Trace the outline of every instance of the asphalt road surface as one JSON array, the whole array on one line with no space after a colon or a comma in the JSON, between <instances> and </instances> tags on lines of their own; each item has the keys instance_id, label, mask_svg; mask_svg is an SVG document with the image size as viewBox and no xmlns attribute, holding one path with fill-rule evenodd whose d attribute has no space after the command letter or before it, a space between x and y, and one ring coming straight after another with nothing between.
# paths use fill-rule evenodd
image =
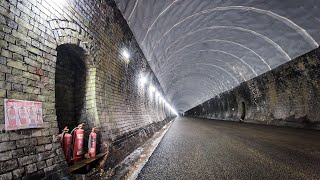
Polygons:
<instances>
[{"instance_id":1,"label":"asphalt road surface","mask_svg":"<svg viewBox=\"0 0 320 180\"><path fill-rule=\"evenodd\" d=\"M286 179L290 180L297 179L320 179L320 131L259 125L192 118L179 117L175 121L154 152L140 173L137 179L144 180L154 180L177 179L186 180L190 179L194 180L227 179L250 179L254 180L267 179Z\"/></svg>"}]
</instances>

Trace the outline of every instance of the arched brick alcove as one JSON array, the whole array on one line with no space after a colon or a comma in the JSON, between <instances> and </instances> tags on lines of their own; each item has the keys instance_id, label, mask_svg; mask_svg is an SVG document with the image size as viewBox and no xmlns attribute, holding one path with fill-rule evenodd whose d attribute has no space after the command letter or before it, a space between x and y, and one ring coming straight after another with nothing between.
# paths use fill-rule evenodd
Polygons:
<instances>
[{"instance_id":1,"label":"arched brick alcove","mask_svg":"<svg viewBox=\"0 0 320 180\"><path fill-rule=\"evenodd\" d=\"M85 108L85 102L86 80L87 68L85 62L85 51L77 45L69 44L65 44L58 46L57 51L56 73L55 76L55 90L56 110L59 130L61 131L65 126L72 128L76 127L86 113Z\"/></svg>"},{"instance_id":2,"label":"arched brick alcove","mask_svg":"<svg viewBox=\"0 0 320 180\"><path fill-rule=\"evenodd\" d=\"M91 128L96 127L100 127L100 123L97 111L96 100L96 90L95 86L96 82L96 72L97 62L100 62L97 51L98 45L95 38L87 31L87 29L76 23L63 19L56 19L49 21L50 26L57 44L57 49L66 45L70 45L77 48L75 49L82 49L81 55L86 69L86 76L85 95L86 99L85 103L86 107L83 109L86 111L85 116L82 117L81 121L86 123L85 127L84 127L86 131L91 131Z\"/></svg>"}]
</instances>

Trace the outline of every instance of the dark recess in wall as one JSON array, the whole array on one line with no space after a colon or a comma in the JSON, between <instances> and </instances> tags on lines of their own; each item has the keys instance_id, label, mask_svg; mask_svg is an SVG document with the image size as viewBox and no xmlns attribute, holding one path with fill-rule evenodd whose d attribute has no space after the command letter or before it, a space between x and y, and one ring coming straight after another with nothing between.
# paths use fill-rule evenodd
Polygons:
<instances>
[{"instance_id":1,"label":"dark recess in wall","mask_svg":"<svg viewBox=\"0 0 320 180\"><path fill-rule=\"evenodd\" d=\"M243 102L241 102L241 115L240 119L243 120L245 119L245 112L246 114L245 103Z\"/></svg>"},{"instance_id":2,"label":"dark recess in wall","mask_svg":"<svg viewBox=\"0 0 320 180\"><path fill-rule=\"evenodd\" d=\"M69 129L76 127L79 122L82 113L84 113L85 97L86 69L84 59L84 50L78 46L70 44L60 45L57 49L57 60L55 78L55 85L56 111L59 130L60 132L67 125Z\"/></svg>"}]
</instances>

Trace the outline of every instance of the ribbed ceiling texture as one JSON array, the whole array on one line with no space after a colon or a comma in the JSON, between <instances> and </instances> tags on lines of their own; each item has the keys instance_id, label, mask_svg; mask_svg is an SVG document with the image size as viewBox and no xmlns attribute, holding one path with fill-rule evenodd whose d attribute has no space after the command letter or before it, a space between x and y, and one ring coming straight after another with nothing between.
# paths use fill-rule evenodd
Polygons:
<instances>
[{"instance_id":1,"label":"ribbed ceiling texture","mask_svg":"<svg viewBox=\"0 0 320 180\"><path fill-rule=\"evenodd\" d=\"M128 23L167 96L175 108L180 111L185 111L221 93L236 87L240 83L253 78L318 47L320 40L320 0L315 0L115 0Z\"/></svg>"}]
</instances>

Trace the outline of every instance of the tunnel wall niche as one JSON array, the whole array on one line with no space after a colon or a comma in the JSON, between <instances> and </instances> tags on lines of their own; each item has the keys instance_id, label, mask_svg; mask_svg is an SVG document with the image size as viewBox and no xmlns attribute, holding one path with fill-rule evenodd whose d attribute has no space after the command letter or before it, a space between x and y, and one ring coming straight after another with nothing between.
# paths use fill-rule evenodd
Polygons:
<instances>
[{"instance_id":1,"label":"tunnel wall niche","mask_svg":"<svg viewBox=\"0 0 320 180\"><path fill-rule=\"evenodd\" d=\"M245 117L244 122L282 126L286 126L304 128L320 129L320 49L318 48L312 51L294 59L268 72L241 84L233 89L223 93L187 111L184 115L188 116L230 121L240 121L242 113L242 103L245 103ZM228 105L227 109L220 106L223 103Z\"/></svg>"},{"instance_id":2,"label":"tunnel wall niche","mask_svg":"<svg viewBox=\"0 0 320 180\"><path fill-rule=\"evenodd\" d=\"M86 89L86 82L87 68L85 62L85 53L83 49L76 45L69 44L66 44L58 46L57 51L57 57L55 79L55 105L57 117L59 131L62 131L64 127L68 126L69 129L76 127L81 121L86 112L84 108L86 103L85 93Z\"/></svg>"}]
</instances>

